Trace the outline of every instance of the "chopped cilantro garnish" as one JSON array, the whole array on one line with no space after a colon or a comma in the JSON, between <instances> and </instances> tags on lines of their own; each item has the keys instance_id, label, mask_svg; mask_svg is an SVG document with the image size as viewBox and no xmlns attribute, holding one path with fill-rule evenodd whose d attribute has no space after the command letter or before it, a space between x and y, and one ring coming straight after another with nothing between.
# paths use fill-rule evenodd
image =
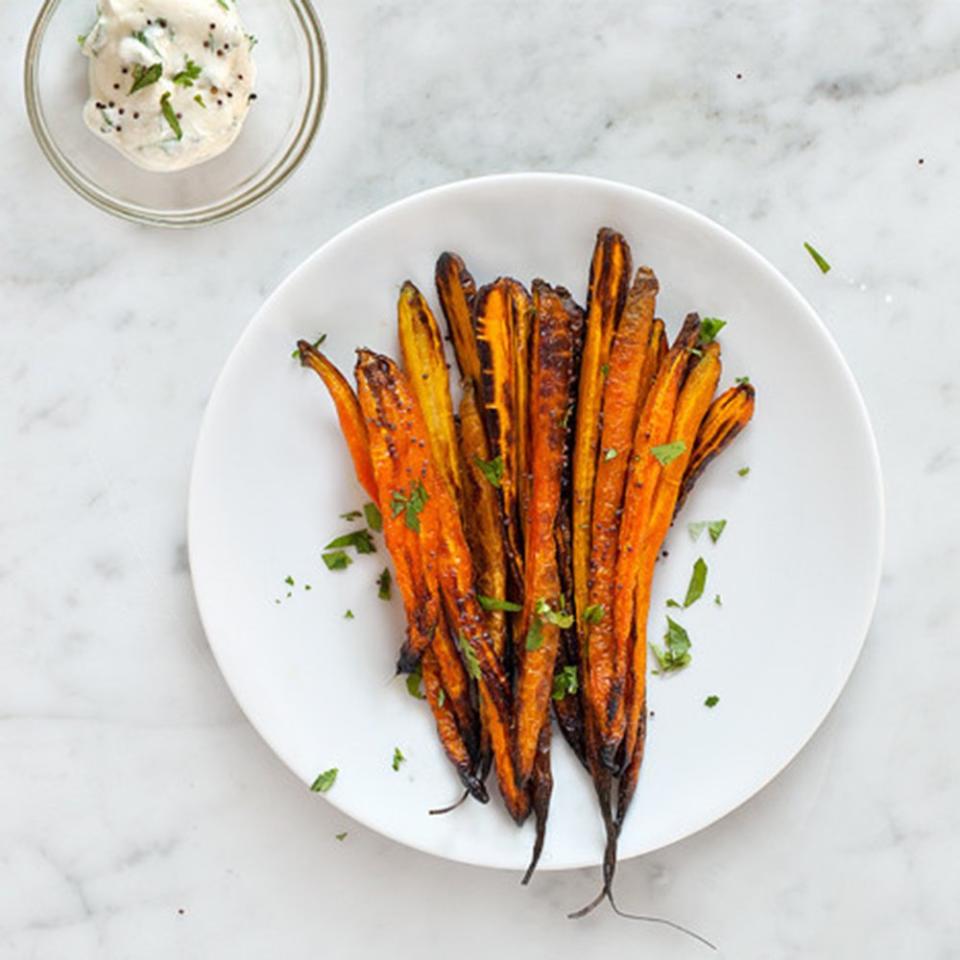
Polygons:
<instances>
[{"instance_id":1,"label":"chopped cilantro garnish","mask_svg":"<svg viewBox=\"0 0 960 960\"><path fill-rule=\"evenodd\" d=\"M318 337L312 344L315 350L326 341L328 335L325 333L321 333ZM291 357L296 358L300 358L300 353L299 348L295 347L291 353Z\"/></svg>"},{"instance_id":2,"label":"chopped cilantro garnish","mask_svg":"<svg viewBox=\"0 0 960 960\"><path fill-rule=\"evenodd\" d=\"M618 451L614 448L608 448L604 453L603 461L609 461L617 457Z\"/></svg>"},{"instance_id":3,"label":"chopped cilantro garnish","mask_svg":"<svg viewBox=\"0 0 960 960\"><path fill-rule=\"evenodd\" d=\"M553 610L549 602L545 599L539 599L535 605L535 613L541 618L543 622L549 623L563 629L568 629L573 625L574 619L573 615L565 610L565 600L561 597L558 610Z\"/></svg>"},{"instance_id":4,"label":"chopped cilantro garnish","mask_svg":"<svg viewBox=\"0 0 960 960\"><path fill-rule=\"evenodd\" d=\"M195 102L196 102L204 109L206 109L206 105L201 94L197 93L193 98Z\"/></svg>"},{"instance_id":5,"label":"chopped cilantro garnish","mask_svg":"<svg viewBox=\"0 0 960 960\"><path fill-rule=\"evenodd\" d=\"M705 700L703 704L709 708L714 708L719 701L719 697L716 695L709 695Z\"/></svg>"},{"instance_id":6,"label":"chopped cilantro garnish","mask_svg":"<svg viewBox=\"0 0 960 960\"><path fill-rule=\"evenodd\" d=\"M295 582L292 576L288 575L284 580L284 582L290 586L294 586Z\"/></svg>"},{"instance_id":7,"label":"chopped cilantro garnish","mask_svg":"<svg viewBox=\"0 0 960 960\"><path fill-rule=\"evenodd\" d=\"M182 139L183 133L180 123L175 111L170 102L171 93L167 91L162 96L160 101L162 114L173 131L175 136L178 141Z\"/></svg>"},{"instance_id":8,"label":"chopped cilantro garnish","mask_svg":"<svg viewBox=\"0 0 960 960\"><path fill-rule=\"evenodd\" d=\"M739 386L742 385L748 384L751 382L749 376L742 376L735 378L735 384Z\"/></svg>"},{"instance_id":9,"label":"chopped cilantro garnish","mask_svg":"<svg viewBox=\"0 0 960 960\"><path fill-rule=\"evenodd\" d=\"M342 570L347 568L353 561L344 550L335 550L322 554L323 561L329 570Z\"/></svg>"},{"instance_id":10,"label":"chopped cilantro garnish","mask_svg":"<svg viewBox=\"0 0 960 960\"><path fill-rule=\"evenodd\" d=\"M229 11L229 7L226 1L227 0L217 0L217 3L225 10Z\"/></svg>"},{"instance_id":11,"label":"chopped cilantro garnish","mask_svg":"<svg viewBox=\"0 0 960 960\"><path fill-rule=\"evenodd\" d=\"M412 483L409 494L404 494L397 491L392 492L391 505L392 516L396 517L403 512L406 525L411 531L419 533L420 529L419 515L423 510L428 499L428 495L421 481L417 480Z\"/></svg>"},{"instance_id":12,"label":"chopped cilantro garnish","mask_svg":"<svg viewBox=\"0 0 960 960\"><path fill-rule=\"evenodd\" d=\"M553 700L562 700L565 696L577 694L578 688L578 670L576 666L572 665L567 665L562 667L554 676L552 695Z\"/></svg>"},{"instance_id":13,"label":"chopped cilantro garnish","mask_svg":"<svg viewBox=\"0 0 960 960\"><path fill-rule=\"evenodd\" d=\"M583 617L585 622L591 624L598 624L603 620L605 613L604 605L598 603L587 606L584 612Z\"/></svg>"},{"instance_id":14,"label":"chopped cilantro garnish","mask_svg":"<svg viewBox=\"0 0 960 960\"><path fill-rule=\"evenodd\" d=\"M445 692L441 687L437 694L437 705L442 708L445 702L446 696Z\"/></svg>"},{"instance_id":15,"label":"chopped cilantro garnish","mask_svg":"<svg viewBox=\"0 0 960 960\"><path fill-rule=\"evenodd\" d=\"M609 375L611 367L609 363L604 363L600 368L600 373L605 380Z\"/></svg>"},{"instance_id":16,"label":"chopped cilantro garnish","mask_svg":"<svg viewBox=\"0 0 960 960\"><path fill-rule=\"evenodd\" d=\"M353 610L348 609L344 615L344 619L351 620L355 618L355 616L352 611Z\"/></svg>"},{"instance_id":17,"label":"chopped cilantro garnish","mask_svg":"<svg viewBox=\"0 0 960 960\"><path fill-rule=\"evenodd\" d=\"M459 634L457 642L464 659L468 674L474 679L480 680L481 672L478 657L470 641L463 634Z\"/></svg>"},{"instance_id":18,"label":"chopped cilantro garnish","mask_svg":"<svg viewBox=\"0 0 960 960\"><path fill-rule=\"evenodd\" d=\"M722 606L722 599L720 594L719 593L715 595L714 600L714 604L718 606Z\"/></svg>"},{"instance_id":19,"label":"chopped cilantro garnish","mask_svg":"<svg viewBox=\"0 0 960 960\"><path fill-rule=\"evenodd\" d=\"M417 699L425 699L425 695L421 689L422 673L420 665L417 665L416 669L407 675L405 682L408 694Z\"/></svg>"},{"instance_id":20,"label":"chopped cilantro garnish","mask_svg":"<svg viewBox=\"0 0 960 960\"><path fill-rule=\"evenodd\" d=\"M376 504L369 502L363 506L364 515L368 526L373 532L381 532L383 528L382 514Z\"/></svg>"},{"instance_id":21,"label":"chopped cilantro garnish","mask_svg":"<svg viewBox=\"0 0 960 960\"><path fill-rule=\"evenodd\" d=\"M684 628L669 617L667 617L667 631L664 636L665 648L650 644L658 662L661 672L668 672L677 670L687 666L691 660L689 636Z\"/></svg>"},{"instance_id":22,"label":"chopped cilantro garnish","mask_svg":"<svg viewBox=\"0 0 960 960\"><path fill-rule=\"evenodd\" d=\"M346 512L340 515L340 518L348 521L352 521L361 518L364 514L359 510L354 510Z\"/></svg>"},{"instance_id":23,"label":"chopped cilantro garnish","mask_svg":"<svg viewBox=\"0 0 960 960\"><path fill-rule=\"evenodd\" d=\"M750 473L750 469L749 465L741 468L737 471L739 477L746 477Z\"/></svg>"},{"instance_id":24,"label":"chopped cilantro garnish","mask_svg":"<svg viewBox=\"0 0 960 960\"><path fill-rule=\"evenodd\" d=\"M673 608L682 609L683 605L676 601L672 599L668 599L665 605L669 608Z\"/></svg>"},{"instance_id":25,"label":"chopped cilantro garnish","mask_svg":"<svg viewBox=\"0 0 960 960\"><path fill-rule=\"evenodd\" d=\"M706 562L701 557L696 560L683 604L684 608L689 607L702 596L704 589L708 570Z\"/></svg>"},{"instance_id":26,"label":"chopped cilantro garnish","mask_svg":"<svg viewBox=\"0 0 960 960\"><path fill-rule=\"evenodd\" d=\"M138 64L133 67L133 83L128 94L132 94L140 90L157 82L161 78L163 68L161 63L156 63L148 67ZM146 43L145 37L142 42Z\"/></svg>"},{"instance_id":27,"label":"chopped cilantro garnish","mask_svg":"<svg viewBox=\"0 0 960 960\"><path fill-rule=\"evenodd\" d=\"M712 521L707 524L708 533L712 542L716 543L722 534L727 523L725 519Z\"/></svg>"},{"instance_id":28,"label":"chopped cilantro garnish","mask_svg":"<svg viewBox=\"0 0 960 960\"><path fill-rule=\"evenodd\" d=\"M682 441L676 441L652 447L650 451L662 466L666 466L675 460L686 451L686 444Z\"/></svg>"},{"instance_id":29,"label":"chopped cilantro garnish","mask_svg":"<svg viewBox=\"0 0 960 960\"><path fill-rule=\"evenodd\" d=\"M826 260L810 243L804 242L804 247L810 255L823 274L829 273L831 266Z\"/></svg>"},{"instance_id":30,"label":"chopped cilantro garnish","mask_svg":"<svg viewBox=\"0 0 960 960\"><path fill-rule=\"evenodd\" d=\"M504 466L502 457L498 456L489 461L485 461L475 454L473 458L476 465L488 482L494 487L499 488L503 479Z\"/></svg>"},{"instance_id":31,"label":"chopped cilantro garnish","mask_svg":"<svg viewBox=\"0 0 960 960\"><path fill-rule=\"evenodd\" d=\"M391 600L391 575L388 567L384 569L377 579L378 591L378 598L385 601Z\"/></svg>"},{"instance_id":32,"label":"chopped cilantro garnish","mask_svg":"<svg viewBox=\"0 0 960 960\"><path fill-rule=\"evenodd\" d=\"M348 832L344 831L336 834L335 839L342 842L348 836Z\"/></svg>"},{"instance_id":33,"label":"chopped cilantro garnish","mask_svg":"<svg viewBox=\"0 0 960 960\"><path fill-rule=\"evenodd\" d=\"M532 619L525 639L525 650L532 652L540 649L543 643L543 627L542 622L539 617L535 615Z\"/></svg>"},{"instance_id":34,"label":"chopped cilantro garnish","mask_svg":"<svg viewBox=\"0 0 960 960\"><path fill-rule=\"evenodd\" d=\"M391 764L392 768L395 772L399 771L401 765L406 759L399 747L395 747Z\"/></svg>"},{"instance_id":35,"label":"chopped cilantro garnish","mask_svg":"<svg viewBox=\"0 0 960 960\"><path fill-rule=\"evenodd\" d=\"M352 547L360 554L368 554L376 552L376 547L368 530L364 529L355 531L339 536L326 545L323 549L330 550Z\"/></svg>"},{"instance_id":36,"label":"chopped cilantro garnish","mask_svg":"<svg viewBox=\"0 0 960 960\"><path fill-rule=\"evenodd\" d=\"M338 768L334 767L327 770L319 774L313 783L310 789L314 792L324 793L329 791L336 781L338 774Z\"/></svg>"},{"instance_id":37,"label":"chopped cilantro garnish","mask_svg":"<svg viewBox=\"0 0 960 960\"><path fill-rule=\"evenodd\" d=\"M172 79L175 84L186 87L192 87L195 81L201 76L202 68L191 59L187 58L185 66L183 70L174 75Z\"/></svg>"},{"instance_id":38,"label":"chopped cilantro garnish","mask_svg":"<svg viewBox=\"0 0 960 960\"><path fill-rule=\"evenodd\" d=\"M705 317L701 319L700 328L699 341L702 346L715 340L721 329L728 323L720 318L712 317Z\"/></svg>"},{"instance_id":39,"label":"chopped cilantro garnish","mask_svg":"<svg viewBox=\"0 0 960 960\"><path fill-rule=\"evenodd\" d=\"M495 611L518 612L522 610L522 605L504 599L489 597L478 594L477 599L483 609L489 611Z\"/></svg>"}]
</instances>

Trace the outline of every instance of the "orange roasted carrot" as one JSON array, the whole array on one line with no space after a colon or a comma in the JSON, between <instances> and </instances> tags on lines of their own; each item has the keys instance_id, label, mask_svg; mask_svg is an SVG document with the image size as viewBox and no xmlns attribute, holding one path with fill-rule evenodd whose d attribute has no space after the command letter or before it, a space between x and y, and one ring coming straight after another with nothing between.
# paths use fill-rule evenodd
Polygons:
<instances>
[{"instance_id":1,"label":"orange roasted carrot","mask_svg":"<svg viewBox=\"0 0 960 960\"><path fill-rule=\"evenodd\" d=\"M583 682L588 682L589 662L585 656L586 640L584 613L589 604L591 521L599 441L602 394L605 376L609 369L609 354L613 337L630 283L631 265L630 248L623 236L607 228L602 228L598 233L591 264L582 357L580 365L575 440L572 469L572 519L575 608L581 647Z\"/></svg>"},{"instance_id":2,"label":"orange roasted carrot","mask_svg":"<svg viewBox=\"0 0 960 960\"><path fill-rule=\"evenodd\" d=\"M364 420L355 392L347 380L325 355L303 340L299 340L298 347L301 364L314 370L321 378L333 400L342 432L349 449L358 481L373 501L377 503L377 488L370 459Z\"/></svg>"},{"instance_id":3,"label":"orange roasted carrot","mask_svg":"<svg viewBox=\"0 0 960 960\"><path fill-rule=\"evenodd\" d=\"M616 753L625 733L624 690L627 678L630 644L633 628L636 587L642 559L639 545L648 524L662 464L651 451L669 442L678 397L700 329L699 317L692 313L686 319L649 392L639 419L633 443L619 531L613 602L613 672L609 687L590 686L589 699L597 719L605 733L600 749L602 762L613 771L616 767Z\"/></svg>"},{"instance_id":4,"label":"orange roasted carrot","mask_svg":"<svg viewBox=\"0 0 960 960\"><path fill-rule=\"evenodd\" d=\"M419 512L428 493L426 485L428 476L433 486L444 486L430 460L425 424L405 377L393 361L366 350L359 350L356 368L359 400L366 420L371 456L379 490L386 545L394 560L404 558L421 588L412 599L412 609L405 601L409 630L398 661L399 672L411 672L419 662L423 652L436 638L440 617L439 560L435 547L421 534ZM467 747L474 752L479 737L466 674L457 652L450 644L434 643L443 685Z\"/></svg>"},{"instance_id":5,"label":"orange roasted carrot","mask_svg":"<svg viewBox=\"0 0 960 960\"><path fill-rule=\"evenodd\" d=\"M511 285L511 294L514 304L514 389L513 393L516 453L515 461L518 510L519 537L524 536L529 505L532 476L530 442L530 365L531 331L533 323L533 300L524 286L514 281Z\"/></svg>"},{"instance_id":6,"label":"orange roasted carrot","mask_svg":"<svg viewBox=\"0 0 960 960\"><path fill-rule=\"evenodd\" d=\"M654 310L658 284L652 270L641 266L630 289L610 354L610 371L604 383L602 406L602 427L592 515L589 604L585 612L586 658L589 663L589 701L598 707L623 694L617 687L624 679L614 674L614 629L613 620L614 578L618 546L618 534L626 479L637 422L650 385L651 344L654 327ZM610 718L606 709L600 709L594 717L601 744L610 745Z\"/></svg>"},{"instance_id":7,"label":"orange roasted carrot","mask_svg":"<svg viewBox=\"0 0 960 960\"><path fill-rule=\"evenodd\" d=\"M682 483L675 512L680 510L693 487L708 464L726 448L752 418L755 405L755 387L745 381L725 391L713 401L701 425Z\"/></svg>"},{"instance_id":8,"label":"orange roasted carrot","mask_svg":"<svg viewBox=\"0 0 960 960\"><path fill-rule=\"evenodd\" d=\"M462 484L460 460L446 360L441 333L430 307L415 285L407 280L401 289L397 307L399 340L406 373L427 427L432 458L441 476L449 486L452 494L458 503L462 502Z\"/></svg>"},{"instance_id":9,"label":"orange roasted carrot","mask_svg":"<svg viewBox=\"0 0 960 960\"><path fill-rule=\"evenodd\" d=\"M645 729L647 629L654 565L672 521L680 488L700 426L714 395L721 371L719 343L713 342L703 347L701 355L692 368L680 392L669 434L671 444L676 447L664 463L643 447L635 451L636 456L653 460L657 465L652 471L656 488L649 520L636 547L640 562L635 587L634 636L626 695L626 724L623 749L626 766L619 785L618 821L622 822L632 798L642 756L641 736Z\"/></svg>"},{"instance_id":10,"label":"orange roasted carrot","mask_svg":"<svg viewBox=\"0 0 960 960\"><path fill-rule=\"evenodd\" d=\"M580 318L566 291L552 288L542 281L534 281L535 314L531 350L532 368L530 398L532 486L524 554L524 603L521 619L521 631L524 641L518 653L519 663L515 725L517 774L521 782L527 782L533 770L541 729L549 720L549 706L561 625L573 623L562 602L555 536L564 475L567 431L565 421L573 385L573 361Z\"/></svg>"},{"instance_id":11,"label":"orange roasted carrot","mask_svg":"<svg viewBox=\"0 0 960 960\"><path fill-rule=\"evenodd\" d=\"M357 369L360 401L368 421L375 469L378 463L376 440L383 433L382 446L399 437L409 437L409 450L395 453L405 469L403 477L387 476L386 483L402 483L389 489L389 512L394 519L402 516L407 528L417 535L423 557L434 559L436 578L451 634L468 673L477 683L484 731L489 740L500 787L510 814L521 823L529 811L529 798L518 782L510 750L511 698L506 676L486 628L485 617L474 592L473 566L457 505L428 455L427 429L407 379L391 359L368 351L359 351ZM380 398L388 409L382 410L371 400ZM449 697L452 693L445 675L442 682Z\"/></svg>"},{"instance_id":12,"label":"orange roasted carrot","mask_svg":"<svg viewBox=\"0 0 960 960\"><path fill-rule=\"evenodd\" d=\"M462 379L472 381L478 393L480 389L480 362L473 325L473 316L476 288L474 280L460 257L456 253L444 252L438 259L435 270L435 283Z\"/></svg>"},{"instance_id":13,"label":"orange roasted carrot","mask_svg":"<svg viewBox=\"0 0 960 960\"><path fill-rule=\"evenodd\" d=\"M502 600L507 600L507 583L503 525L500 513L500 504L496 489L488 482L478 463L490 461L490 455L482 420L472 381L465 379L460 407L460 440L464 474L463 486L465 501L461 513L476 570L476 584L478 592L486 597ZM503 660L505 650L507 626L505 613L501 610L489 610L487 616L487 621L496 654Z\"/></svg>"}]
</instances>

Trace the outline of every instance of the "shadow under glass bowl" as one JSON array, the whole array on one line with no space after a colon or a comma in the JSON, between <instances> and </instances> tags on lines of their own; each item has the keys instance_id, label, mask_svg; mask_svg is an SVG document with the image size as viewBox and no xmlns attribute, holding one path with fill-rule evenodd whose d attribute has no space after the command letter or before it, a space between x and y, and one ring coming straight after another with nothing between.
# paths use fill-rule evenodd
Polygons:
<instances>
[{"instance_id":1,"label":"shadow under glass bowl","mask_svg":"<svg viewBox=\"0 0 960 960\"><path fill-rule=\"evenodd\" d=\"M241 13L246 29L256 37L257 98L235 143L222 154L199 165L178 172L159 173L142 170L86 128L81 111L88 95L88 62L78 48L77 37L87 32L96 17L96 0L45 0L31 31L24 66L25 95L29 119L40 146L53 167L74 190L101 209L125 219L153 225L184 227L213 223L235 215L265 198L282 184L304 159L319 126L326 93L326 55L321 27L309 0L244 0Z\"/></svg>"}]
</instances>

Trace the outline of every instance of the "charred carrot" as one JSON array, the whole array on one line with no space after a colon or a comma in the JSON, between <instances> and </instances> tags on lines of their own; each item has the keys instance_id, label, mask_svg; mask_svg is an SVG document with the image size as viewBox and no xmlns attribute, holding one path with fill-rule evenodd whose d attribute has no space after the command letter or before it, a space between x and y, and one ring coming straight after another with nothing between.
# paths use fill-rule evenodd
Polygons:
<instances>
[{"instance_id":1,"label":"charred carrot","mask_svg":"<svg viewBox=\"0 0 960 960\"><path fill-rule=\"evenodd\" d=\"M586 637L586 656L590 664L588 700L598 708L594 718L601 744L609 750L617 745L612 742L608 703L623 694L616 686L624 681L614 670L614 583L621 510L628 467L638 418L649 388L651 363L648 359L654 327L654 308L659 283L650 268L640 267L631 287L610 352L610 371L604 382L602 397L602 429L593 501L589 602L583 618Z\"/></svg>"},{"instance_id":2,"label":"charred carrot","mask_svg":"<svg viewBox=\"0 0 960 960\"><path fill-rule=\"evenodd\" d=\"M358 480L373 501L377 502L378 492L369 453L365 423L355 392L347 380L325 355L303 340L299 340L298 347L301 364L311 368L320 376L334 403L342 433L347 443Z\"/></svg>"},{"instance_id":3,"label":"charred carrot","mask_svg":"<svg viewBox=\"0 0 960 960\"><path fill-rule=\"evenodd\" d=\"M561 626L573 623L561 600L560 579L554 535L560 504L565 464L566 435L565 416L572 390L574 345L578 335L579 318L565 291L555 289L540 280L534 283L535 314L531 350L531 456L532 472L531 499L525 543L524 602L520 627L525 640L519 652L516 715L516 750L518 779L526 783L533 769L541 729L549 717L548 711Z\"/></svg>"},{"instance_id":4,"label":"charred carrot","mask_svg":"<svg viewBox=\"0 0 960 960\"><path fill-rule=\"evenodd\" d=\"M748 382L743 382L725 391L713 401L701 425L681 486L676 508L676 513L680 510L693 487L708 464L729 445L752 418L755 405L755 388Z\"/></svg>"},{"instance_id":5,"label":"charred carrot","mask_svg":"<svg viewBox=\"0 0 960 960\"><path fill-rule=\"evenodd\" d=\"M478 393L480 389L480 361L473 326L473 316L476 288L474 280L461 258L456 253L444 252L438 259L435 271L435 283L462 379L471 381Z\"/></svg>"}]
</instances>

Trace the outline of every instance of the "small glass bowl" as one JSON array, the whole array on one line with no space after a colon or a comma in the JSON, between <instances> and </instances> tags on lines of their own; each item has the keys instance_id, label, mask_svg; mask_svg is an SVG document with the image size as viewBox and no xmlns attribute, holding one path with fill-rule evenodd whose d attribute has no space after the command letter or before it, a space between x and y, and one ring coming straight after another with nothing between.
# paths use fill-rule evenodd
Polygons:
<instances>
[{"instance_id":1,"label":"small glass bowl","mask_svg":"<svg viewBox=\"0 0 960 960\"><path fill-rule=\"evenodd\" d=\"M158 173L142 170L86 128L81 112L88 93L88 62L78 49L77 36L86 33L95 19L96 0L45 0L32 30L26 52L24 78L28 114L38 142L53 167L76 192L105 211L136 222L173 227L196 226L220 221L246 209L275 191L301 163L318 129L326 95L326 55L321 27L309 0L244 0L241 13L246 29L256 36L257 98L235 143L220 156L179 172Z\"/></svg>"}]
</instances>

